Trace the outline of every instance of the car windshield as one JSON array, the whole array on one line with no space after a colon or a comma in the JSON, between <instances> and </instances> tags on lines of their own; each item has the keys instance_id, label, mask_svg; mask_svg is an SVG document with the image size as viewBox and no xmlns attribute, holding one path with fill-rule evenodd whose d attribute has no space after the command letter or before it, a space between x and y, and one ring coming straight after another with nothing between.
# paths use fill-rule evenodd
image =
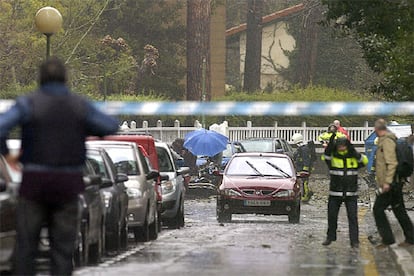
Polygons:
<instances>
[{"instance_id":1,"label":"car windshield","mask_svg":"<svg viewBox=\"0 0 414 276\"><path fill-rule=\"evenodd\" d=\"M291 164L288 159L284 157L262 156L239 156L232 159L228 166L226 171L226 175L255 176L266 176L289 177L293 176L293 170Z\"/></svg>"},{"instance_id":2,"label":"car windshield","mask_svg":"<svg viewBox=\"0 0 414 276\"><path fill-rule=\"evenodd\" d=\"M95 172L97 174L101 176L106 178L110 178L108 174L108 172L105 167L104 161L102 157L102 156L97 153L88 152L88 156L87 157Z\"/></svg>"},{"instance_id":3,"label":"car windshield","mask_svg":"<svg viewBox=\"0 0 414 276\"><path fill-rule=\"evenodd\" d=\"M123 173L129 175L138 175L139 171L137 166L137 162L134 156L132 148L120 148L116 147L112 148L107 147L106 150L113 162L115 166L118 173Z\"/></svg>"},{"instance_id":4,"label":"car windshield","mask_svg":"<svg viewBox=\"0 0 414 276\"><path fill-rule=\"evenodd\" d=\"M223 157L227 157L228 158L232 157L233 154L237 153L244 152L243 148L239 145L237 144L233 144L229 143L226 148L223 152Z\"/></svg>"},{"instance_id":5,"label":"car windshield","mask_svg":"<svg viewBox=\"0 0 414 276\"><path fill-rule=\"evenodd\" d=\"M174 170L171 160L168 153L166 149L158 147L156 148L157 152L159 164L160 172L173 172Z\"/></svg>"},{"instance_id":6,"label":"car windshield","mask_svg":"<svg viewBox=\"0 0 414 276\"><path fill-rule=\"evenodd\" d=\"M247 152L274 152L272 144L272 140L254 140L248 141L250 140L246 140L242 142L243 146Z\"/></svg>"}]
</instances>

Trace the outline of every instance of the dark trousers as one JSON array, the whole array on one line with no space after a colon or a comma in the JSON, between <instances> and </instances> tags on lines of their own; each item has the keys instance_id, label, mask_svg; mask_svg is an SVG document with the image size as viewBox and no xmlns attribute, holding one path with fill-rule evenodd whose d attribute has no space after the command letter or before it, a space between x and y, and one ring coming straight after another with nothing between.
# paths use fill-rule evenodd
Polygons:
<instances>
[{"instance_id":1,"label":"dark trousers","mask_svg":"<svg viewBox=\"0 0 414 276\"><path fill-rule=\"evenodd\" d=\"M374 216L377 228L380 235L384 244L391 244L395 243L395 239L389 222L385 213L385 209L386 209L390 206L400 225L403 230L405 237L405 241L409 243L414 243L414 236L413 225L411 220L406 211L403 199L402 188L402 184L394 183L390 191L377 196L374 204L373 211Z\"/></svg>"},{"instance_id":2,"label":"dark trousers","mask_svg":"<svg viewBox=\"0 0 414 276\"><path fill-rule=\"evenodd\" d=\"M339 210L343 201L345 204L347 213L349 228L349 233L350 241L351 245L358 244L359 240L358 234L359 232L358 228L357 205L357 196L339 197L341 196L329 196L328 203L328 224L327 239L332 241L336 241L337 235L336 237L337 231L337 223Z\"/></svg>"},{"instance_id":3,"label":"dark trousers","mask_svg":"<svg viewBox=\"0 0 414 276\"><path fill-rule=\"evenodd\" d=\"M36 269L35 262L39 245L39 237L42 226L47 225L49 234L51 263L51 275L71 275L73 270L73 255L77 231L78 203L78 199L60 204L50 204L19 198L17 209L17 229L16 250L14 256L14 264L13 271L15 275L36 275Z\"/></svg>"}]
</instances>

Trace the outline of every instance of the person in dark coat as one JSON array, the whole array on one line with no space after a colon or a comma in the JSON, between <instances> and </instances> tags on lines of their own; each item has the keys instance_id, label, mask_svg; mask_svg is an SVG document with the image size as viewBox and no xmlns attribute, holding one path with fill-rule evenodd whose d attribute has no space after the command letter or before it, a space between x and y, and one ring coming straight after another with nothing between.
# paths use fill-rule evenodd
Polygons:
<instances>
[{"instance_id":1,"label":"person in dark coat","mask_svg":"<svg viewBox=\"0 0 414 276\"><path fill-rule=\"evenodd\" d=\"M84 98L71 92L66 85L67 78L65 65L59 59L52 57L40 65L39 88L31 94L17 98L15 103L10 109L0 116L0 139L6 139L10 131L17 126L21 126L21 154L19 160L23 164L22 179L19 191L17 210L17 229L16 248L13 269L13 273L17 275L36 275L35 261L39 242L39 235L42 227L47 225L50 241L51 275L71 275L74 267L72 262L77 232L78 219L78 196L84 189L82 169L86 158L85 140L87 136L102 136L116 133L119 127L117 120L100 111ZM7 154L7 150L1 149Z\"/></svg>"}]
</instances>

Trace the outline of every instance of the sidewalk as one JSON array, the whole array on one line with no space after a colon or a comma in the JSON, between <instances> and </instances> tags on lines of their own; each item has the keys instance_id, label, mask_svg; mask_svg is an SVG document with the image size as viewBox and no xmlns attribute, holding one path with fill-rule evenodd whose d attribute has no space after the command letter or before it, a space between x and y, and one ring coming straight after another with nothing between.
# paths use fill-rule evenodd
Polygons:
<instances>
[{"instance_id":1,"label":"sidewalk","mask_svg":"<svg viewBox=\"0 0 414 276\"><path fill-rule=\"evenodd\" d=\"M395 236L397 243L392 245L390 247L391 251L400 270L403 275L414 275L414 246L406 247L398 247L398 243L404 241L404 236L402 231L395 217L394 217L392 213L389 217ZM414 222L414 210L411 209L407 211L412 221Z\"/></svg>"},{"instance_id":2,"label":"sidewalk","mask_svg":"<svg viewBox=\"0 0 414 276\"><path fill-rule=\"evenodd\" d=\"M390 246L390 251L402 275L414 275L414 246L406 247L400 247L397 245L405 240L404 236L401 228L399 224L392 211L386 213L392 227L394 235L395 235L396 243ZM406 206L407 212L413 223L414 221L414 200L411 195L404 195L404 202Z\"/></svg>"}]
</instances>

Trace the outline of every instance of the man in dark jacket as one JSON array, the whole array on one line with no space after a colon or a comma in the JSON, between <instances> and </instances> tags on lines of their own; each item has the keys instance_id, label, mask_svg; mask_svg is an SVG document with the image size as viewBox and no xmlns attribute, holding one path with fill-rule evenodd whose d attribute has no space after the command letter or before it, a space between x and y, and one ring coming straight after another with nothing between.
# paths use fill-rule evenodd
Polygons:
<instances>
[{"instance_id":1,"label":"man in dark jacket","mask_svg":"<svg viewBox=\"0 0 414 276\"><path fill-rule=\"evenodd\" d=\"M346 137L339 137L334 141L336 135L333 135L324 153L324 158L329 169L330 177L330 181L328 205L328 224L327 239L321 244L328 246L332 241L336 241L337 221L340 207L343 201L346 207L349 226L349 234L351 247L355 248L359 247L357 208L358 169L364 166L368 163L368 159L365 155L358 153L350 142Z\"/></svg>"},{"instance_id":2,"label":"man in dark jacket","mask_svg":"<svg viewBox=\"0 0 414 276\"><path fill-rule=\"evenodd\" d=\"M63 63L55 58L50 58L40 66L40 86L38 90L28 95L17 98L16 103L5 113L0 116L0 139L5 139L10 131L16 126L21 126L21 152L20 161L23 165L22 182L19 191L19 197L17 209L17 240L13 272L17 275L36 275L35 261L39 240L39 234L42 227L47 224L51 248L51 275L71 275L73 270L72 258L74 250L77 231L78 195L84 190L82 174L82 169L85 159L85 140L88 135L102 136L114 133L118 130L118 121L95 108L91 103L76 94L72 94L66 86L66 69ZM3 153L7 155L7 150Z\"/></svg>"}]
</instances>

